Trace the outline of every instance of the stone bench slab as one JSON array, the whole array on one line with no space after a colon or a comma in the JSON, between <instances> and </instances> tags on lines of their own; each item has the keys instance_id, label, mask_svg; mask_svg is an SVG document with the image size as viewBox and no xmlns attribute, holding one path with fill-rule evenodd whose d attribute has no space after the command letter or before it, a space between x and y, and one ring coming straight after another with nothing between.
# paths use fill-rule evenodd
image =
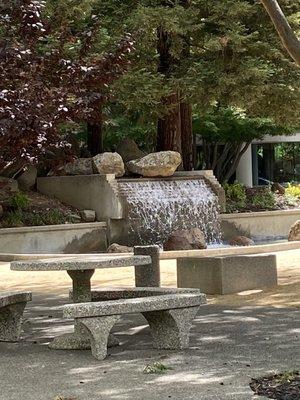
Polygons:
<instances>
[{"instance_id":1,"label":"stone bench slab","mask_svg":"<svg viewBox=\"0 0 300 400\"><path fill-rule=\"evenodd\" d=\"M198 306L201 304L205 304L205 294L197 294L184 293L180 294L155 295L151 297L145 297L133 298L95 302L73 304L71 305L65 306L63 314L65 318L78 318L104 316L154 311L175 309Z\"/></svg>"},{"instance_id":2,"label":"stone bench slab","mask_svg":"<svg viewBox=\"0 0 300 400\"><path fill-rule=\"evenodd\" d=\"M19 303L27 302L32 300L32 293L30 292L0 292L0 308L12 305Z\"/></svg>"},{"instance_id":3,"label":"stone bench slab","mask_svg":"<svg viewBox=\"0 0 300 400\"><path fill-rule=\"evenodd\" d=\"M183 349L189 347L189 332L200 305L206 303L206 297L198 290L181 289L143 288L136 288L134 289L100 290L92 292L95 299L101 298L105 301L101 301L86 303L81 303L64 306L64 316L68 318L75 318L90 339L91 347L93 356L99 360L103 360L107 354L107 347L110 330L123 314L140 313L145 317L149 324L153 340L154 347L158 349Z\"/></svg>"},{"instance_id":4,"label":"stone bench slab","mask_svg":"<svg viewBox=\"0 0 300 400\"><path fill-rule=\"evenodd\" d=\"M0 295L0 341L4 341L13 342L18 340L20 336L21 330L21 323L24 310L27 302L32 300L32 296L30 292L2 292Z\"/></svg>"}]
</instances>

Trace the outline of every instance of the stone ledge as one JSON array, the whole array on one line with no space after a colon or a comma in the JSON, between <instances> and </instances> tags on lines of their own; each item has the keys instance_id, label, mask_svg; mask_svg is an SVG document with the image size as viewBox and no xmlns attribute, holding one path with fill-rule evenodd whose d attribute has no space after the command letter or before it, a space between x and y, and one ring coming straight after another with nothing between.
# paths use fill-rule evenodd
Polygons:
<instances>
[{"instance_id":1,"label":"stone ledge","mask_svg":"<svg viewBox=\"0 0 300 400\"><path fill-rule=\"evenodd\" d=\"M51 225L35 226L8 228L0 228L0 235L9 234L34 232L46 232L70 230L88 229L89 228L96 229L100 229L100 228L105 230L107 226L105 222L93 222L89 223L85 223L65 224Z\"/></svg>"}]
</instances>

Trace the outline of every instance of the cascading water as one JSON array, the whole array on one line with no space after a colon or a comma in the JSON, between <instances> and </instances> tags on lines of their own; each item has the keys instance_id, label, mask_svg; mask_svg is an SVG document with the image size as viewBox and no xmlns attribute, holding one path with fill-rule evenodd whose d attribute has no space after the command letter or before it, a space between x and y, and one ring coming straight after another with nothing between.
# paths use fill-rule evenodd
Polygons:
<instances>
[{"instance_id":1,"label":"cascading water","mask_svg":"<svg viewBox=\"0 0 300 400\"><path fill-rule=\"evenodd\" d=\"M218 217L219 211L218 197L213 192L204 180L165 180L161 180L119 181L118 185L120 194L124 197L128 207L129 241L132 244L157 244L162 245L174 231L196 228L200 228L204 234L208 244L219 243L221 239L220 226Z\"/></svg>"}]
</instances>

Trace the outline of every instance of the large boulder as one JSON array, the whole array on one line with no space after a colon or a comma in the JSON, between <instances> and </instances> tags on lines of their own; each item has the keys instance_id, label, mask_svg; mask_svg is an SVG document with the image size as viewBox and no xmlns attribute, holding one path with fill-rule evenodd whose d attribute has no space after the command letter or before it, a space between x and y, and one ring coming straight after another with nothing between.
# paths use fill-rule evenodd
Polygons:
<instances>
[{"instance_id":1,"label":"large boulder","mask_svg":"<svg viewBox=\"0 0 300 400\"><path fill-rule=\"evenodd\" d=\"M63 176L68 175L72 176L79 175L89 175L93 174L93 168L92 159L90 158L79 158L62 166L56 170L51 170L48 174L48 176Z\"/></svg>"},{"instance_id":2,"label":"large boulder","mask_svg":"<svg viewBox=\"0 0 300 400\"><path fill-rule=\"evenodd\" d=\"M23 173L17 178L18 184L21 190L28 190L34 187L36 183L37 177L37 168L34 166L31 165L27 166Z\"/></svg>"},{"instance_id":3,"label":"large boulder","mask_svg":"<svg viewBox=\"0 0 300 400\"><path fill-rule=\"evenodd\" d=\"M122 158L118 153L114 153L106 152L107 153L102 153L97 155L92 159L93 161L93 167L95 172L102 175L111 174L113 174L117 176L115 177L122 177L125 173L125 168L124 163Z\"/></svg>"},{"instance_id":4,"label":"large boulder","mask_svg":"<svg viewBox=\"0 0 300 400\"><path fill-rule=\"evenodd\" d=\"M116 243L112 243L108 248L108 253L129 253L133 252L133 247L130 247L122 245Z\"/></svg>"},{"instance_id":5,"label":"large boulder","mask_svg":"<svg viewBox=\"0 0 300 400\"><path fill-rule=\"evenodd\" d=\"M206 249L207 247L204 235L202 231L198 228L194 228L190 230L178 230L173 232L166 241L163 246L165 251L180 250Z\"/></svg>"},{"instance_id":6,"label":"large boulder","mask_svg":"<svg viewBox=\"0 0 300 400\"><path fill-rule=\"evenodd\" d=\"M163 151L156 153L152 153L140 159L136 160L129 161L127 164L128 170L132 173L144 176L145 177L165 177L172 176L175 172L181 163L182 159L180 153L172 151Z\"/></svg>"},{"instance_id":7,"label":"large boulder","mask_svg":"<svg viewBox=\"0 0 300 400\"><path fill-rule=\"evenodd\" d=\"M0 202L5 202L9 200L12 196L18 192L18 183L16 180L8 178L2 177L0 177Z\"/></svg>"},{"instance_id":8,"label":"large boulder","mask_svg":"<svg viewBox=\"0 0 300 400\"><path fill-rule=\"evenodd\" d=\"M255 245L254 241L251 239L245 236L237 236L233 238L229 241L230 246L251 246Z\"/></svg>"},{"instance_id":9,"label":"large boulder","mask_svg":"<svg viewBox=\"0 0 300 400\"><path fill-rule=\"evenodd\" d=\"M292 227L291 227L288 239L290 241L300 241L300 220L296 221Z\"/></svg>"},{"instance_id":10,"label":"large boulder","mask_svg":"<svg viewBox=\"0 0 300 400\"><path fill-rule=\"evenodd\" d=\"M136 160L141 158L145 156L146 154L141 150L139 148L135 141L129 138L125 138L118 144L116 149L117 153L121 156L124 162L126 163L132 160Z\"/></svg>"}]
</instances>

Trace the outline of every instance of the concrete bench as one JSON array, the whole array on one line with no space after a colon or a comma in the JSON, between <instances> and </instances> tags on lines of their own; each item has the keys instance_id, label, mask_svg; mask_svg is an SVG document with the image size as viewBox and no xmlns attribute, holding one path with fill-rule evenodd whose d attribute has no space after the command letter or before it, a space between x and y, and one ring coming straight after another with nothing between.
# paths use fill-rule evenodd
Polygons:
<instances>
[{"instance_id":1,"label":"concrete bench","mask_svg":"<svg viewBox=\"0 0 300 400\"><path fill-rule=\"evenodd\" d=\"M5 292L0 294L0 341L4 341L11 342L16 341L19 339L21 331L21 323L24 309L28 301L32 301L32 294L29 292Z\"/></svg>"},{"instance_id":2,"label":"concrete bench","mask_svg":"<svg viewBox=\"0 0 300 400\"><path fill-rule=\"evenodd\" d=\"M269 287L273 287L277 285L277 270L276 255L264 254L266 255L251 255L233 256L209 257L181 258L177 260L177 279L178 287L187 287L196 288L207 294L230 294L248 290L261 289Z\"/></svg>"},{"instance_id":3,"label":"concrete bench","mask_svg":"<svg viewBox=\"0 0 300 400\"><path fill-rule=\"evenodd\" d=\"M194 317L195 317L200 305L206 303L205 295L198 290L175 289L149 288L136 288L131 290L127 290L94 291L93 299L101 297L105 301L101 301L86 303L81 303L64 306L64 317L69 318L74 318L86 331L89 336L91 343L92 354L96 359L101 360L105 359L107 352L107 344L110 331L116 322L120 319L123 314L141 313L145 317L149 324L152 334L154 347L158 349L183 349L189 347L189 333ZM115 300L107 300L111 298ZM139 297L143 294L144 297Z\"/></svg>"}]
</instances>

